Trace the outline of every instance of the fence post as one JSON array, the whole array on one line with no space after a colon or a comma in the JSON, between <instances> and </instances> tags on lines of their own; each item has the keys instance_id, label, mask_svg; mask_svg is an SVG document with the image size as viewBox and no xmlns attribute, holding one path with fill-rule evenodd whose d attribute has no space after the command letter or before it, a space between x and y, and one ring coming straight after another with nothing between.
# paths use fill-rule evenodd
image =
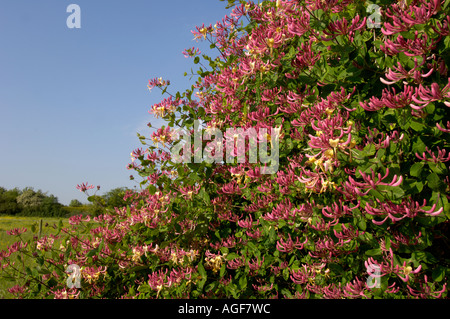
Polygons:
<instances>
[{"instance_id":1,"label":"fence post","mask_svg":"<svg viewBox=\"0 0 450 319\"><path fill-rule=\"evenodd\" d=\"M38 238L42 237L41 236L42 230L42 225L43 221L41 218L39 222L39 227Z\"/></svg>"}]
</instances>

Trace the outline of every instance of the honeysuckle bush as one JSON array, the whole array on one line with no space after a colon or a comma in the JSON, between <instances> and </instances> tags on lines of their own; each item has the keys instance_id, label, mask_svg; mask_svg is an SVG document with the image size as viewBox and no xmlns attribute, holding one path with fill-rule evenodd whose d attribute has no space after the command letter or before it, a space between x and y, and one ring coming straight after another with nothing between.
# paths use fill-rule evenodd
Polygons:
<instances>
[{"instance_id":1,"label":"honeysuckle bush","mask_svg":"<svg viewBox=\"0 0 450 319\"><path fill-rule=\"evenodd\" d=\"M107 211L96 217L71 216L71 227L58 226L58 235L25 242L21 240L22 228L10 231L19 240L0 256L2 276L23 280L9 291L22 298L448 298L447 285L449 273L449 206L450 78L448 68L450 61L450 1L367 1L347 0L263 1L259 3L229 0L228 5L232 13L214 25L201 25L192 32L196 39L210 45L210 57L195 47L183 51L198 69L190 74L194 84L184 92L170 92L170 81L162 78L150 80L149 89L161 89L165 99L151 107L150 113L166 122L149 137L138 135L144 147L132 151L130 167L142 178L141 190L125 194L131 205ZM275 141L270 135L258 136L257 145L278 143L278 170L272 174L265 174L264 165L250 162L198 161L179 162L173 159L173 146L177 144L176 131L179 127L192 133L200 129L205 138L211 130L276 128L280 138ZM205 153L209 139L203 138L201 146L191 145L193 154ZM27 256L33 260L34 266L22 267L20 261ZM80 190L87 192L91 186L82 183Z\"/></svg>"}]
</instances>

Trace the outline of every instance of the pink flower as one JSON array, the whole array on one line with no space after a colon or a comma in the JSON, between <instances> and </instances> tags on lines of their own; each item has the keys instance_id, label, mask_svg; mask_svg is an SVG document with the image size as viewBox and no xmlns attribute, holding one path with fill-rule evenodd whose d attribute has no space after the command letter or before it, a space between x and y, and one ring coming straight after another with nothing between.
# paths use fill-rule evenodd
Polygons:
<instances>
[{"instance_id":1,"label":"pink flower","mask_svg":"<svg viewBox=\"0 0 450 319\"><path fill-rule=\"evenodd\" d=\"M94 187L93 185L89 185L86 183L82 183L81 185L77 185L76 188L82 192L86 192L89 189L93 189Z\"/></svg>"},{"instance_id":2,"label":"pink flower","mask_svg":"<svg viewBox=\"0 0 450 319\"><path fill-rule=\"evenodd\" d=\"M160 77L161 78L156 78L149 80L148 87L149 91L150 91L155 87L159 87L159 88L170 85L170 81L168 80L164 80Z\"/></svg>"},{"instance_id":3,"label":"pink flower","mask_svg":"<svg viewBox=\"0 0 450 319\"><path fill-rule=\"evenodd\" d=\"M227 263L227 268L229 269L233 269L233 270L237 269L241 267L245 264L245 259L241 257L230 260Z\"/></svg>"},{"instance_id":4,"label":"pink flower","mask_svg":"<svg viewBox=\"0 0 450 319\"><path fill-rule=\"evenodd\" d=\"M264 260L264 256L261 261L259 258L255 258L250 261L248 261L248 265L252 274L252 272L256 272L262 267Z\"/></svg>"},{"instance_id":5,"label":"pink flower","mask_svg":"<svg viewBox=\"0 0 450 319\"><path fill-rule=\"evenodd\" d=\"M243 228L252 228L254 224L253 225L253 220L251 215L250 215L244 220L240 220L238 221L238 225ZM259 219L256 224L254 225L258 225L259 223Z\"/></svg>"},{"instance_id":6,"label":"pink flower","mask_svg":"<svg viewBox=\"0 0 450 319\"><path fill-rule=\"evenodd\" d=\"M338 220L336 219L332 221L325 222L325 220L324 219L319 217L315 222L314 224L311 222L308 223L308 226L314 230L322 232L330 230L332 226L334 226L337 224Z\"/></svg>"},{"instance_id":7,"label":"pink flower","mask_svg":"<svg viewBox=\"0 0 450 319\"><path fill-rule=\"evenodd\" d=\"M316 10L321 9L325 11L329 11L330 10L334 13L340 12L341 11L347 6L351 3L353 3L353 0L329 0L325 1L321 0L306 0L306 4L307 4L310 10Z\"/></svg>"},{"instance_id":8,"label":"pink flower","mask_svg":"<svg viewBox=\"0 0 450 319\"><path fill-rule=\"evenodd\" d=\"M302 265L302 267L296 271L292 270L291 272L290 279L296 284L302 285L303 284L307 283L311 280L314 280L316 273L312 267L307 267L306 265Z\"/></svg>"},{"instance_id":9,"label":"pink flower","mask_svg":"<svg viewBox=\"0 0 450 319\"><path fill-rule=\"evenodd\" d=\"M173 100L172 96L168 98L163 99L160 103L154 104L149 112L151 114L155 115L156 118L163 117L174 112L177 108L180 105L184 103L184 101L180 99Z\"/></svg>"},{"instance_id":10,"label":"pink flower","mask_svg":"<svg viewBox=\"0 0 450 319\"><path fill-rule=\"evenodd\" d=\"M276 113L270 114L270 110L269 107L265 107L267 108L262 108L256 111L250 112L248 115L248 119L258 122L262 121L266 119L270 116L275 116L280 111L277 109Z\"/></svg>"},{"instance_id":11,"label":"pink flower","mask_svg":"<svg viewBox=\"0 0 450 319\"><path fill-rule=\"evenodd\" d=\"M389 88L383 89L381 98L374 97L374 96L369 99L369 102L360 102L360 106L364 109L368 111L377 111L385 107L390 108L397 109L406 107L411 105L413 101L413 97L415 93L415 88L411 86L404 84L404 90L397 95L395 88Z\"/></svg>"},{"instance_id":12,"label":"pink flower","mask_svg":"<svg viewBox=\"0 0 450 319\"><path fill-rule=\"evenodd\" d=\"M54 299L78 299L79 295L81 291L75 288L71 288L69 289L63 289L53 290L50 292L54 294Z\"/></svg>"},{"instance_id":13,"label":"pink flower","mask_svg":"<svg viewBox=\"0 0 450 319\"><path fill-rule=\"evenodd\" d=\"M21 234L26 232L27 230L27 228L23 227L21 228L16 228L9 230L6 231L6 232L8 235L17 236Z\"/></svg>"},{"instance_id":14,"label":"pink flower","mask_svg":"<svg viewBox=\"0 0 450 319\"><path fill-rule=\"evenodd\" d=\"M25 286L15 285L14 286L8 289L8 292L19 297L23 295L29 288Z\"/></svg>"},{"instance_id":15,"label":"pink flower","mask_svg":"<svg viewBox=\"0 0 450 319\"><path fill-rule=\"evenodd\" d=\"M258 191L262 192L263 193L270 193L273 188L273 186L270 182L266 181L266 182L263 183L265 184L262 184L257 187Z\"/></svg>"},{"instance_id":16,"label":"pink flower","mask_svg":"<svg viewBox=\"0 0 450 319\"><path fill-rule=\"evenodd\" d=\"M344 243L342 239L340 239L336 242L329 236L324 236L324 237L316 240L314 244L315 244L314 251L309 251L308 254L313 258L319 259L323 262L329 262L333 261L337 257L343 254L347 254L352 251L347 251L343 249Z\"/></svg>"},{"instance_id":17,"label":"pink flower","mask_svg":"<svg viewBox=\"0 0 450 319\"><path fill-rule=\"evenodd\" d=\"M393 223L397 222L405 218L412 218L416 217L420 213L424 213L430 216L437 216L443 212L443 207L435 211L436 207L436 203L428 210L423 209L426 205L426 200L424 200L422 205L409 199L403 199L401 204L395 204L389 201L383 202L377 199L378 208L372 206L376 206L373 204L366 203L365 209L366 213L374 216L378 216L385 217L382 221L378 221L373 218L372 222L377 225L380 225L387 221L388 218L392 220Z\"/></svg>"},{"instance_id":18,"label":"pink flower","mask_svg":"<svg viewBox=\"0 0 450 319\"><path fill-rule=\"evenodd\" d=\"M197 56L197 55L201 54L201 51L197 48L194 47L186 49L182 52L185 57L185 58Z\"/></svg>"},{"instance_id":19,"label":"pink flower","mask_svg":"<svg viewBox=\"0 0 450 319\"><path fill-rule=\"evenodd\" d=\"M162 143L164 147L167 144L171 144L173 141L174 135L174 131L168 126L166 127L157 129L157 131L152 133L151 139L156 145L157 148L158 147L158 143Z\"/></svg>"},{"instance_id":20,"label":"pink flower","mask_svg":"<svg viewBox=\"0 0 450 319\"><path fill-rule=\"evenodd\" d=\"M424 161L437 163L442 162L442 163L445 162L450 161L450 153L449 151L446 157L447 150L443 149L442 151L438 146L438 151L437 156L426 147L426 151L431 157L431 159L426 157L425 151L424 153L423 151L422 155L421 157L418 153L415 154L417 158L418 158Z\"/></svg>"},{"instance_id":21,"label":"pink flower","mask_svg":"<svg viewBox=\"0 0 450 319\"><path fill-rule=\"evenodd\" d=\"M292 33L290 34L301 36L311 30L310 21L310 15L307 11L302 8L300 8L298 13L296 17L289 16L286 21L287 21L288 32Z\"/></svg>"},{"instance_id":22,"label":"pink flower","mask_svg":"<svg viewBox=\"0 0 450 319\"><path fill-rule=\"evenodd\" d=\"M399 264L394 265L394 257L392 248L389 248L389 254L384 256L384 261L380 263L376 261L371 257L366 261L365 260L365 265L369 275L374 278L378 278L386 275L392 273L396 274L403 282L408 282L410 274L417 274L422 269L420 264L415 270L410 266L407 265L406 261L403 262L402 266L398 265ZM370 271L374 269L378 269L378 274Z\"/></svg>"},{"instance_id":23,"label":"pink flower","mask_svg":"<svg viewBox=\"0 0 450 319\"><path fill-rule=\"evenodd\" d=\"M89 215L87 216L83 219L84 216L81 214L77 215L74 215L70 217L69 218L69 224L73 225L77 225L81 223L82 221L87 222L91 221L90 220L90 216Z\"/></svg>"},{"instance_id":24,"label":"pink flower","mask_svg":"<svg viewBox=\"0 0 450 319\"><path fill-rule=\"evenodd\" d=\"M340 217L348 215L351 216L353 215L352 211L355 209L359 209L360 205L359 199L357 205L351 208L343 204L342 199L339 199L339 203L337 202L332 203L331 206L325 206L322 210L322 214L326 217L331 218L335 220L339 219Z\"/></svg>"},{"instance_id":25,"label":"pink flower","mask_svg":"<svg viewBox=\"0 0 450 319\"><path fill-rule=\"evenodd\" d=\"M207 28L203 23L202 26L198 27L197 25L196 30L191 31L191 32L194 36L194 40L195 40L202 39L200 38L206 39L207 35L212 33L213 32L213 28L211 24Z\"/></svg>"},{"instance_id":26,"label":"pink flower","mask_svg":"<svg viewBox=\"0 0 450 319\"><path fill-rule=\"evenodd\" d=\"M334 21L329 24L326 30L322 31L330 38L322 37L321 40L324 41L330 41L335 39L338 35L344 36L348 36L350 41L353 42L354 38L355 31L361 30L365 28L367 18L365 17L361 20L358 14L352 19L350 27L348 24L348 21L344 18L341 20Z\"/></svg>"},{"instance_id":27,"label":"pink flower","mask_svg":"<svg viewBox=\"0 0 450 319\"><path fill-rule=\"evenodd\" d=\"M198 194L199 191L201 187L201 185L196 185L198 186L192 186L180 187L179 190L182 195L185 199L191 200L194 197L192 196Z\"/></svg>"},{"instance_id":28,"label":"pink flower","mask_svg":"<svg viewBox=\"0 0 450 319\"><path fill-rule=\"evenodd\" d=\"M343 288L344 297L345 296L351 298L355 298L366 297L365 293L367 289L366 286L366 282L361 280L357 277L351 282L348 282Z\"/></svg>"},{"instance_id":29,"label":"pink flower","mask_svg":"<svg viewBox=\"0 0 450 319\"><path fill-rule=\"evenodd\" d=\"M337 286L335 283L333 283L323 288L323 298L326 299L341 299L342 295L342 291L341 284L340 282Z\"/></svg>"},{"instance_id":30,"label":"pink flower","mask_svg":"<svg viewBox=\"0 0 450 319\"><path fill-rule=\"evenodd\" d=\"M420 299L426 299L431 297L434 298L441 298L442 294L446 291L447 283L444 283L444 284L441 290L436 290L434 289L435 283L430 283L429 284L427 275L424 275L424 280L419 281L419 289L421 290L417 290L413 289L410 285L407 285L410 295Z\"/></svg>"},{"instance_id":31,"label":"pink flower","mask_svg":"<svg viewBox=\"0 0 450 319\"><path fill-rule=\"evenodd\" d=\"M270 213L266 213L262 218L266 220L273 221L277 221L280 219L287 219L291 216L295 216L294 215L291 211L293 207L292 203L290 202L289 198L285 198L284 200L277 204L277 206L273 208L272 212Z\"/></svg>"},{"instance_id":32,"label":"pink flower","mask_svg":"<svg viewBox=\"0 0 450 319\"><path fill-rule=\"evenodd\" d=\"M450 17L448 14L447 16L443 22L442 24L441 21L436 21L436 27L432 26L432 28L435 32L440 34L442 36L449 36L450 34Z\"/></svg>"},{"instance_id":33,"label":"pink flower","mask_svg":"<svg viewBox=\"0 0 450 319\"><path fill-rule=\"evenodd\" d=\"M290 234L288 234L288 238L286 241L281 238L277 242L276 246L278 251L288 253L293 252L294 248L299 250L303 249L304 246L308 241L307 237L304 242L299 242L299 238L297 236L296 238L296 242L293 241Z\"/></svg>"},{"instance_id":34,"label":"pink flower","mask_svg":"<svg viewBox=\"0 0 450 319\"><path fill-rule=\"evenodd\" d=\"M258 228L252 231L248 230L249 231L246 231L247 236L255 240L257 240L263 236L263 232Z\"/></svg>"},{"instance_id":35,"label":"pink flower","mask_svg":"<svg viewBox=\"0 0 450 319\"><path fill-rule=\"evenodd\" d=\"M436 123L436 127L441 131L445 133L450 133L450 121L447 121L446 128L443 128L442 125L441 127L439 123Z\"/></svg>"},{"instance_id":36,"label":"pink flower","mask_svg":"<svg viewBox=\"0 0 450 319\"><path fill-rule=\"evenodd\" d=\"M446 98L450 98L450 77L449 82L444 88L440 89L438 83L432 83L430 88L426 88L420 84L418 88L415 89L415 93L412 97L412 100L416 103L422 106L411 105L412 108L419 110L427 106L430 102L442 100ZM450 102L443 102L448 106L450 106Z\"/></svg>"},{"instance_id":37,"label":"pink flower","mask_svg":"<svg viewBox=\"0 0 450 319\"><path fill-rule=\"evenodd\" d=\"M401 35L396 38L395 42L389 39L388 39L379 47L383 52L389 55L395 55L402 51L406 55L411 57L416 56L427 56L436 46L440 39L433 39L429 45L428 42L428 35L425 33L420 33L416 30L414 39L406 39Z\"/></svg>"},{"instance_id":38,"label":"pink flower","mask_svg":"<svg viewBox=\"0 0 450 319\"><path fill-rule=\"evenodd\" d=\"M270 286L267 284L263 284L259 286L255 284L252 284L252 287L257 291L260 293L264 293L269 291L273 289L273 284L272 282ZM257 281L260 282L260 280Z\"/></svg>"},{"instance_id":39,"label":"pink flower","mask_svg":"<svg viewBox=\"0 0 450 319\"><path fill-rule=\"evenodd\" d=\"M28 243L25 243L21 241L17 242L16 242L8 246L8 251L4 250L6 251L1 250L0 253L0 262L3 258L7 258L9 257L16 252L17 252L28 246ZM5 265L4 267L6 267Z\"/></svg>"},{"instance_id":40,"label":"pink flower","mask_svg":"<svg viewBox=\"0 0 450 319\"><path fill-rule=\"evenodd\" d=\"M314 41L311 40L307 43L302 43L300 48L299 46L298 51L298 52L295 58L292 62L292 66L296 67L299 71L305 68L311 69L320 58L321 57L320 52L314 52L312 49L312 45Z\"/></svg>"},{"instance_id":41,"label":"pink flower","mask_svg":"<svg viewBox=\"0 0 450 319\"><path fill-rule=\"evenodd\" d=\"M333 231L335 235L338 239L343 240L343 243L347 243L351 241L353 239L359 236L359 232L356 228L356 231L352 225L351 226L350 224L348 228L344 225L346 224L341 224L342 231L338 232L334 229Z\"/></svg>"},{"instance_id":42,"label":"pink flower","mask_svg":"<svg viewBox=\"0 0 450 319\"><path fill-rule=\"evenodd\" d=\"M243 187L240 187L238 183L234 180L230 181L232 182L226 184L222 186L222 189L218 191L219 193L226 194L234 194L238 195L242 194L242 190L246 188L247 188L248 185L244 185Z\"/></svg>"},{"instance_id":43,"label":"pink flower","mask_svg":"<svg viewBox=\"0 0 450 319\"><path fill-rule=\"evenodd\" d=\"M385 75L386 79L380 78L381 82L388 85L391 85L403 79L407 79L412 78L418 84L422 83L422 78L425 78L431 75L434 70L432 67L427 73L420 73L419 69L425 62L425 58L419 66L418 64L417 58L414 59L415 64L414 68L409 71L406 71L399 61L397 63L398 67L393 68L398 72L394 72L390 67Z\"/></svg>"},{"instance_id":44,"label":"pink flower","mask_svg":"<svg viewBox=\"0 0 450 319\"><path fill-rule=\"evenodd\" d=\"M365 196L372 189L376 190L376 186L381 185L397 187L402 183L404 177L400 176L394 175L393 180L388 183L382 181L389 176L389 168L386 169L386 174L382 177L380 173L376 176L374 171L371 168L371 176L361 171L358 171L365 182L359 182L354 179L351 175L345 183L344 182L344 187L345 193L350 194L356 194L359 196ZM336 188L341 192L343 192L342 188Z\"/></svg>"},{"instance_id":45,"label":"pink flower","mask_svg":"<svg viewBox=\"0 0 450 319\"><path fill-rule=\"evenodd\" d=\"M131 155L131 159L133 163L134 161L148 152L148 149L145 150L145 152L142 148L138 148L133 151L132 151L130 155Z\"/></svg>"},{"instance_id":46,"label":"pink flower","mask_svg":"<svg viewBox=\"0 0 450 319\"><path fill-rule=\"evenodd\" d=\"M393 35L403 31L407 31L411 29L414 25L427 23L432 16L440 9L440 0L431 0L433 1L422 2L423 6L418 7L417 5L410 5L407 11L402 5L397 3L392 4L391 7L386 9L385 16L392 18L392 23L388 22L385 22L381 32L386 35Z\"/></svg>"}]
</instances>

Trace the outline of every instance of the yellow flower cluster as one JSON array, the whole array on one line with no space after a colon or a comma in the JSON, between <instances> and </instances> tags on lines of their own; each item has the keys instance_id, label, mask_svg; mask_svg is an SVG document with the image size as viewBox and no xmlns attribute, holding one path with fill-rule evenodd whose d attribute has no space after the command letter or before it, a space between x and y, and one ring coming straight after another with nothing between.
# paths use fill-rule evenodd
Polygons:
<instances>
[{"instance_id":1,"label":"yellow flower cluster","mask_svg":"<svg viewBox=\"0 0 450 319\"><path fill-rule=\"evenodd\" d=\"M210 258L206 257L205 260L206 264L204 265L208 268L213 270L212 271L216 273L217 272L219 271L224 261L226 255L222 256L218 255L219 256L209 257Z\"/></svg>"},{"instance_id":2,"label":"yellow flower cluster","mask_svg":"<svg viewBox=\"0 0 450 319\"><path fill-rule=\"evenodd\" d=\"M172 251L170 260L175 264L183 266L185 266L185 264L189 264L193 262L198 256L199 254L198 250L195 250L191 249L191 250L187 252L180 258L180 254L177 254L177 252L173 252Z\"/></svg>"}]
</instances>

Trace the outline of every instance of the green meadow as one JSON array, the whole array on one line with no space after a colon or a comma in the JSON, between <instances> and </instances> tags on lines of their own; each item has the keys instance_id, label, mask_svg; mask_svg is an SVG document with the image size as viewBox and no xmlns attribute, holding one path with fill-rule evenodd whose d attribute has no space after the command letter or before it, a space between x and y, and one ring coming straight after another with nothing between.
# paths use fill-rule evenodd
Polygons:
<instances>
[{"instance_id":1,"label":"green meadow","mask_svg":"<svg viewBox=\"0 0 450 319\"><path fill-rule=\"evenodd\" d=\"M39 233L39 227L41 219L42 221L41 236L52 234L56 234L56 230L52 226L59 223L61 219L64 224L68 223L68 218L42 217L0 216L0 250L7 250L9 246L17 241L17 237L8 235L6 232L11 229L25 227L28 231L25 233L21 234L22 238L26 241ZM0 299L10 298L14 297L8 293L7 289L22 282L18 281L8 281L0 278ZM23 258L21 262L16 260L18 267L23 267L30 266L33 262L28 258ZM35 228L35 232L31 232L32 228Z\"/></svg>"}]
</instances>

